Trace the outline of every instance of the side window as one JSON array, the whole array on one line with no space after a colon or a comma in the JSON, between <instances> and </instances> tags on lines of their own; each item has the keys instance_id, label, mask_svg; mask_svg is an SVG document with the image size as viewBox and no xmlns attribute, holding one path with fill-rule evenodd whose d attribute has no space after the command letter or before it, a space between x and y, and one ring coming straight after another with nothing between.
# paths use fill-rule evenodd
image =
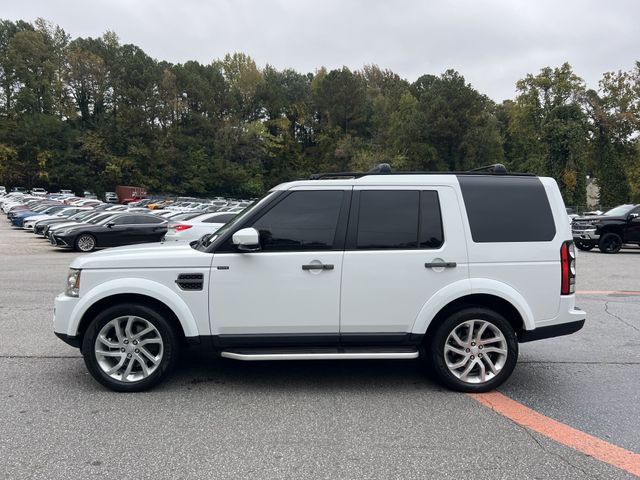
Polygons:
<instances>
[{"instance_id":1,"label":"side window","mask_svg":"<svg viewBox=\"0 0 640 480\"><path fill-rule=\"evenodd\" d=\"M132 216L121 216L112 220L113 225L127 225L133 223Z\"/></svg>"},{"instance_id":2,"label":"side window","mask_svg":"<svg viewBox=\"0 0 640 480\"><path fill-rule=\"evenodd\" d=\"M333 248L337 225L344 194L344 191L295 191L290 194L266 213L254 223L253 227L259 231L262 250L269 251L329 250Z\"/></svg>"},{"instance_id":3,"label":"side window","mask_svg":"<svg viewBox=\"0 0 640 480\"><path fill-rule=\"evenodd\" d=\"M419 192L403 190L395 191L385 190L377 191L361 191L357 231L356 248L361 249L409 249L417 247L418 234L419 204Z\"/></svg>"},{"instance_id":4,"label":"side window","mask_svg":"<svg viewBox=\"0 0 640 480\"><path fill-rule=\"evenodd\" d=\"M140 224L156 224L161 222L163 220L146 215L141 215L134 217L133 221L129 222L131 223Z\"/></svg>"},{"instance_id":5,"label":"side window","mask_svg":"<svg viewBox=\"0 0 640 480\"><path fill-rule=\"evenodd\" d=\"M538 178L525 176L521 177L459 175L458 179L464 201L473 241L477 243L506 242L532 242L551 241L556 233L554 219L544 186Z\"/></svg>"},{"instance_id":6,"label":"side window","mask_svg":"<svg viewBox=\"0 0 640 480\"><path fill-rule=\"evenodd\" d=\"M419 248L424 249L433 249L441 247L444 241L442 221L438 193L435 191L422 191L420 202L420 227Z\"/></svg>"},{"instance_id":7,"label":"side window","mask_svg":"<svg viewBox=\"0 0 640 480\"><path fill-rule=\"evenodd\" d=\"M235 218L236 214L226 214L224 215L216 215L207 219L203 220L203 223L226 223L232 219Z\"/></svg>"}]
</instances>

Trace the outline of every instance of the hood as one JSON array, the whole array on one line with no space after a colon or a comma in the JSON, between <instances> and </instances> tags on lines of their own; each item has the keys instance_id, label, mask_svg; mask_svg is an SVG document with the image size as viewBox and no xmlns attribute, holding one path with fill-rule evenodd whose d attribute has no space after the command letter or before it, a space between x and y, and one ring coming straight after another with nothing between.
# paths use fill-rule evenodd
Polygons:
<instances>
[{"instance_id":1,"label":"hood","mask_svg":"<svg viewBox=\"0 0 640 480\"><path fill-rule=\"evenodd\" d=\"M76 226L83 225L90 225L81 222L71 221L67 221L69 220L58 223L51 227L51 230L58 231L61 229L71 228Z\"/></svg>"},{"instance_id":2,"label":"hood","mask_svg":"<svg viewBox=\"0 0 640 480\"><path fill-rule=\"evenodd\" d=\"M585 216L575 218L572 222L589 223L597 223L601 221L626 221L626 216L620 216L591 215Z\"/></svg>"},{"instance_id":3,"label":"hood","mask_svg":"<svg viewBox=\"0 0 640 480\"><path fill-rule=\"evenodd\" d=\"M123 269L150 268L190 268L201 267L206 268L210 267L213 255L193 249L189 244L173 243L154 243L112 248L78 257L72 262L71 267L81 269L92 269L119 268Z\"/></svg>"}]
</instances>

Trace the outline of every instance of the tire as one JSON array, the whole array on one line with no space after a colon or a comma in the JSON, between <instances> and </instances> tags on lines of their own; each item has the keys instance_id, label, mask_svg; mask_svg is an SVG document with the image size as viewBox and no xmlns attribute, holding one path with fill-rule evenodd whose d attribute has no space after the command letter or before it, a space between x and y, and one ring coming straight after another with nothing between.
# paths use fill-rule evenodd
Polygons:
<instances>
[{"instance_id":1,"label":"tire","mask_svg":"<svg viewBox=\"0 0 640 480\"><path fill-rule=\"evenodd\" d=\"M496 388L508 379L516 365L518 354L518 343L514 329L504 317L495 311L481 307L471 307L456 312L443 321L431 336L426 346L426 361L430 364L426 367L440 383L450 389L462 392L477 393L486 392ZM467 337L470 326L474 333L469 342ZM490 339L500 339L485 344L481 343ZM454 332L462 343L455 341ZM494 365L493 369L488 365Z\"/></svg>"},{"instance_id":2,"label":"tire","mask_svg":"<svg viewBox=\"0 0 640 480\"><path fill-rule=\"evenodd\" d=\"M94 236L90 234L85 233L78 235L74 243L74 249L80 252L87 253L95 250L96 246L96 240Z\"/></svg>"},{"instance_id":3,"label":"tire","mask_svg":"<svg viewBox=\"0 0 640 480\"><path fill-rule=\"evenodd\" d=\"M111 390L125 392L135 392L147 390L158 384L169 375L176 363L179 349L177 336L171 324L156 310L146 306L132 303L113 306L102 311L91 321L84 335L81 350L88 370L97 381ZM116 325L120 325L120 332L116 332Z\"/></svg>"},{"instance_id":4,"label":"tire","mask_svg":"<svg viewBox=\"0 0 640 480\"><path fill-rule=\"evenodd\" d=\"M579 250L586 251L591 251L595 246L596 245L586 243L578 240L575 241L575 245Z\"/></svg>"},{"instance_id":5,"label":"tire","mask_svg":"<svg viewBox=\"0 0 640 480\"><path fill-rule=\"evenodd\" d=\"M607 253L611 254L618 253L621 249L623 244L622 239L619 234L613 233L606 233L600 238L598 246L599 250L603 253Z\"/></svg>"}]
</instances>

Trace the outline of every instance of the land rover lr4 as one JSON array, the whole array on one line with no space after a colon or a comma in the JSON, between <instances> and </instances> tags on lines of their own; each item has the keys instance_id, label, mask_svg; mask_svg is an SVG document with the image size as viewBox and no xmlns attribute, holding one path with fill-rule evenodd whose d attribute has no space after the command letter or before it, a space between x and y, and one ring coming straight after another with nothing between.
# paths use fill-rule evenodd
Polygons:
<instances>
[{"instance_id":1,"label":"land rover lr4","mask_svg":"<svg viewBox=\"0 0 640 480\"><path fill-rule=\"evenodd\" d=\"M78 257L72 262L65 291L55 299L54 332L67 343L80 348L89 371L97 381L116 391L139 391L157 384L171 371L181 347L190 344L235 360L418 359L443 385L459 391L480 392L495 388L509 377L516 363L519 343L573 333L582 328L587 314L575 306L575 257L572 235L558 186L553 179L498 171L461 173L389 173L317 175L310 180L281 184L214 234L191 244L156 244L118 248Z\"/></svg>"}]
</instances>

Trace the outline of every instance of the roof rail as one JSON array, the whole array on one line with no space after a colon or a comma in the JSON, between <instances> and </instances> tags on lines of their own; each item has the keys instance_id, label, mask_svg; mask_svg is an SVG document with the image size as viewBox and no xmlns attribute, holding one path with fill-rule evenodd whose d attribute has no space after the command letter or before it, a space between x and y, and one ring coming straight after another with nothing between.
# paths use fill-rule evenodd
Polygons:
<instances>
[{"instance_id":1,"label":"roof rail","mask_svg":"<svg viewBox=\"0 0 640 480\"><path fill-rule=\"evenodd\" d=\"M366 172L336 172L320 173L314 174L309 177L310 180L345 178L359 178L371 175L500 175L523 176L535 176L535 174L529 173L514 173L508 172L505 166L501 164L495 164L481 167L466 171L392 171L390 165L386 163L383 163Z\"/></svg>"},{"instance_id":2,"label":"roof rail","mask_svg":"<svg viewBox=\"0 0 640 480\"><path fill-rule=\"evenodd\" d=\"M501 174L506 174L508 173L506 167L502 164L497 163L499 164L495 164L484 166L469 170L468 172L483 172Z\"/></svg>"}]
</instances>

